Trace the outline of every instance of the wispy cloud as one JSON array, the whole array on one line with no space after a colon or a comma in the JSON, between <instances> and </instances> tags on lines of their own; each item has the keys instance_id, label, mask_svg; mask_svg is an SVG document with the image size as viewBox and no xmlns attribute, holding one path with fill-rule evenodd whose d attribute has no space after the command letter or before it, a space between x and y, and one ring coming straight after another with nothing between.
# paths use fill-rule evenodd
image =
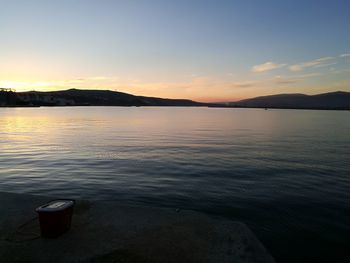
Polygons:
<instances>
[{"instance_id":1,"label":"wispy cloud","mask_svg":"<svg viewBox=\"0 0 350 263\"><path fill-rule=\"evenodd\" d=\"M228 83L221 83L221 85L227 85L234 89L245 90L252 88L253 89L260 88L273 87L277 87L294 84L297 83L302 82L308 79L316 77L323 75L322 74L318 72L313 72L315 73L302 74L291 76L279 75L272 77L259 80L249 81L234 82Z\"/></svg>"},{"instance_id":2,"label":"wispy cloud","mask_svg":"<svg viewBox=\"0 0 350 263\"><path fill-rule=\"evenodd\" d=\"M257 73L269 71L287 66L289 70L293 72L297 72L302 71L309 68L316 68L327 67L335 65L339 63L339 58L350 58L350 53L345 53L335 57L328 56L319 58L312 60L298 63L287 65L289 64L278 64L271 61L262 64L256 65L252 67L251 71Z\"/></svg>"},{"instance_id":3,"label":"wispy cloud","mask_svg":"<svg viewBox=\"0 0 350 263\"><path fill-rule=\"evenodd\" d=\"M303 62L298 64L294 64L289 66L289 70L295 72L304 70L305 68L320 67L324 66L333 65L337 63L335 62L330 63L330 61L334 60L336 58L332 57L323 57L311 61Z\"/></svg>"},{"instance_id":4,"label":"wispy cloud","mask_svg":"<svg viewBox=\"0 0 350 263\"><path fill-rule=\"evenodd\" d=\"M342 69L338 70L334 69L331 71L333 74L337 74L350 73L350 69Z\"/></svg>"},{"instance_id":5,"label":"wispy cloud","mask_svg":"<svg viewBox=\"0 0 350 263\"><path fill-rule=\"evenodd\" d=\"M247 82L235 82L231 84L231 87L238 88L248 88L253 87L255 86L255 82L249 81L245 81Z\"/></svg>"},{"instance_id":6,"label":"wispy cloud","mask_svg":"<svg viewBox=\"0 0 350 263\"><path fill-rule=\"evenodd\" d=\"M338 57L345 58L350 58L350 53L344 53L346 54L342 54Z\"/></svg>"},{"instance_id":7,"label":"wispy cloud","mask_svg":"<svg viewBox=\"0 0 350 263\"><path fill-rule=\"evenodd\" d=\"M330 63L320 64L313 67L316 68L326 67L330 66L335 65L338 63L336 62L332 62Z\"/></svg>"},{"instance_id":8,"label":"wispy cloud","mask_svg":"<svg viewBox=\"0 0 350 263\"><path fill-rule=\"evenodd\" d=\"M253 66L251 70L252 72L257 73L265 72L280 68L286 66L286 64L279 64L269 61L262 64L256 65Z\"/></svg>"},{"instance_id":9,"label":"wispy cloud","mask_svg":"<svg viewBox=\"0 0 350 263\"><path fill-rule=\"evenodd\" d=\"M314 73L304 74L292 76L275 76L273 80L272 78L272 82L282 85L289 84L293 84L299 82L301 82L309 78L311 78L321 76L321 73L316 72Z\"/></svg>"}]
</instances>

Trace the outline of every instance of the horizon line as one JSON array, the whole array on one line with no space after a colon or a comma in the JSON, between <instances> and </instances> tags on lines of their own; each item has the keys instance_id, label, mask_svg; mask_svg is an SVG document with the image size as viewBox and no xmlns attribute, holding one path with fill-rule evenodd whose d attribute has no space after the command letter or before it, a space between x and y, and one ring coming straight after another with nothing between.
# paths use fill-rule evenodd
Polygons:
<instances>
[{"instance_id":1,"label":"horizon line","mask_svg":"<svg viewBox=\"0 0 350 263\"><path fill-rule=\"evenodd\" d=\"M279 95L301 95L312 96L331 93L349 93L348 91L340 90L334 91L330 91L319 93L310 94L304 93L277 93L265 95L261 95L233 100L229 100L219 101L218 100L204 101L197 100L186 98L179 98L159 97L143 95L138 95L126 92L116 90L106 89L91 89L71 88L67 89L49 90L37 90L17 91L16 89L10 88L1 88L0 86L0 91L3 90L11 91L16 93L37 92L45 93L56 92L61 92L70 90L91 91L106 91L122 93L134 96L141 97L158 98L162 99L181 100L189 100L194 102L203 103L227 103L238 102L242 100L258 98L261 97L265 97Z\"/></svg>"}]
</instances>

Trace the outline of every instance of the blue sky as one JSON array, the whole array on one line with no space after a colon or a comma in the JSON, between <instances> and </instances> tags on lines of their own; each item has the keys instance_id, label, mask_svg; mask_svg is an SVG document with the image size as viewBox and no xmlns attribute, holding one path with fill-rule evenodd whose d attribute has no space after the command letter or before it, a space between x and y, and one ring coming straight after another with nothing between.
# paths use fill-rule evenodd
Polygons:
<instances>
[{"instance_id":1,"label":"blue sky","mask_svg":"<svg viewBox=\"0 0 350 263\"><path fill-rule=\"evenodd\" d=\"M214 1L192 0L182 1L150 0L110 1L104 0L38 1L0 0L0 86L23 90L52 90L70 88L88 88L109 89L151 96L187 98L209 101L237 99L267 94L300 92L310 94L338 90L350 90L350 1L297 1L248 1Z\"/></svg>"}]
</instances>

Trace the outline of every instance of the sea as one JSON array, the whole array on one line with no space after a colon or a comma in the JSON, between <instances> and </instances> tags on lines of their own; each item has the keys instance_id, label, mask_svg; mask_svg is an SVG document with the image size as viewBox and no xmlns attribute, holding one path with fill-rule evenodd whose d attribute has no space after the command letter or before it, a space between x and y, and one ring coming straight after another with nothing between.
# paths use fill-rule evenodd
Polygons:
<instances>
[{"instance_id":1,"label":"sea","mask_svg":"<svg viewBox=\"0 0 350 263\"><path fill-rule=\"evenodd\" d=\"M291 110L287 109L254 109L187 107L41 107L37 108L0 108L0 191L34 194L84 199L113 201L125 204L199 211L208 215L246 223L278 262L350 262L350 111Z\"/></svg>"}]
</instances>

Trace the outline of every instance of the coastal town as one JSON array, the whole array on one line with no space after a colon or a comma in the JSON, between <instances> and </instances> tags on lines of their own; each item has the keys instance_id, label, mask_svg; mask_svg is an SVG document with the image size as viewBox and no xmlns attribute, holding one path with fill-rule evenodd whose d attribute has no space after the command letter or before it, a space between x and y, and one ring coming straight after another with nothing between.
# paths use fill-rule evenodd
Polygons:
<instances>
[{"instance_id":1,"label":"coastal town","mask_svg":"<svg viewBox=\"0 0 350 263\"><path fill-rule=\"evenodd\" d=\"M75 105L75 101L68 99L56 97L49 94L41 93L33 91L18 93L11 89L0 88L0 106L4 107L25 106L29 107L42 106L71 106Z\"/></svg>"}]
</instances>

